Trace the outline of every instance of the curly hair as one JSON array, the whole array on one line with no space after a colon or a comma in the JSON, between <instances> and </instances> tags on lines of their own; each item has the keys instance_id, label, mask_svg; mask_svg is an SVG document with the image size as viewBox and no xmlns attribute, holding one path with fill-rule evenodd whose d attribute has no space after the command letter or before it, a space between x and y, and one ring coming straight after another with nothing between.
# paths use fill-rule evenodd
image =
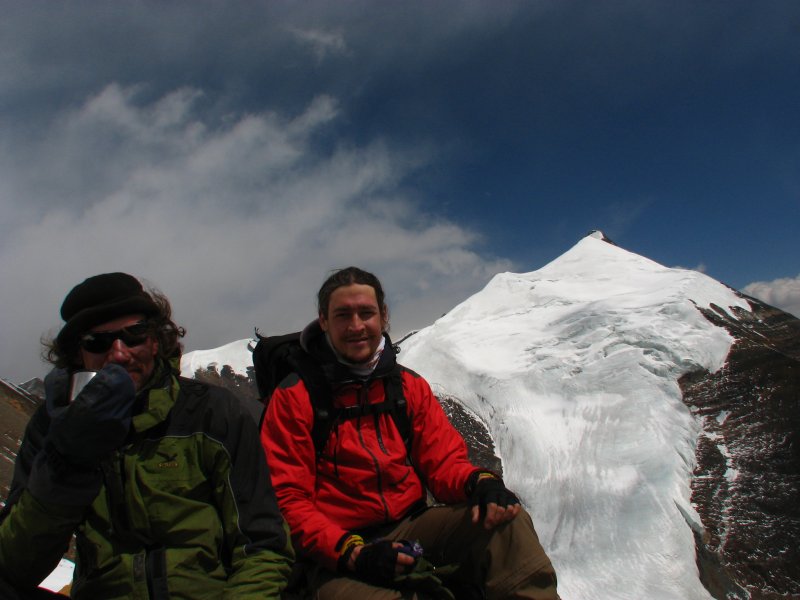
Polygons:
<instances>
[{"instance_id":1,"label":"curly hair","mask_svg":"<svg viewBox=\"0 0 800 600\"><path fill-rule=\"evenodd\" d=\"M151 331L158 343L158 351L157 356L165 362L180 357L183 350L183 344L178 340L186 335L186 329L175 324L172 319L172 309L169 300L159 291L151 288L145 291L158 308L158 313L154 316L148 318L146 322L151 326ZM59 343L57 337L44 337L40 340L43 346L42 358L56 367L63 368L75 368L81 366L80 349L77 339L64 344Z\"/></svg>"}]
</instances>

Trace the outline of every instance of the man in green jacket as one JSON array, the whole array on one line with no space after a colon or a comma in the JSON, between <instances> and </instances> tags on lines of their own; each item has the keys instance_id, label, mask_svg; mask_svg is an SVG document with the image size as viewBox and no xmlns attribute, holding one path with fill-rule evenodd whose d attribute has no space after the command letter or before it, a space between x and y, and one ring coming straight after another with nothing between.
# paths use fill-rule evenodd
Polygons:
<instances>
[{"instance_id":1,"label":"man in green jacket","mask_svg":"<svg viewBox=\"0 0 800 600\"><path fill-rule=\"evenodd\" d=\"M145 290L137 279L124 273L107 273L86 279L67 295L60 310L66 324L48 346L48 359L56 366L45 379L46 400L30 421L17 458L10 494L0 516L0 589L13 588L22 599L36 594L37 586L57 565L75 533L77 558L71 593L73 598L189 598L278 598L287 581L294 556L285 523L278 510L253 416L230 392L177 376L183 330L172 323L170 303L158 292ZM81 390L76 389L84 370L95 374Z\"/></svg>"}]
</instances>

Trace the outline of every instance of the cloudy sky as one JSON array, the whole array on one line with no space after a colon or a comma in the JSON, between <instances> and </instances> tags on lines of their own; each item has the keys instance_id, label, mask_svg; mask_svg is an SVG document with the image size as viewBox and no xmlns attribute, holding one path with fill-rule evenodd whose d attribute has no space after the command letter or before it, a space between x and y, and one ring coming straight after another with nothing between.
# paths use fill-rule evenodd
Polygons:
<instances>
[{"instance_id":1,"label":"cloudy sky","mask_svg":"<svg viewBox=\"0 0 800 600\"><path fill-rule=\"evenodd\" d=\"M669 266L694 268L800 315L800 4L793 0L683 2L642 0L599 2L560 0L493 1L115 2L0 2L0 376L17 382L47 372L39 357L39 338L61 327L58 309L66 291L89 275L122 269L142 277L171 297L178 322L188 327L187 349L209 348L251 335L254 326L273 334L296 329L315 316L314 294L330 269L355 264L375 271L386 283L395 336L426 325L480 288L498 271L534 271L567 250L591 229L601 229L619 245Z\"/></svg>"}]
</instances>

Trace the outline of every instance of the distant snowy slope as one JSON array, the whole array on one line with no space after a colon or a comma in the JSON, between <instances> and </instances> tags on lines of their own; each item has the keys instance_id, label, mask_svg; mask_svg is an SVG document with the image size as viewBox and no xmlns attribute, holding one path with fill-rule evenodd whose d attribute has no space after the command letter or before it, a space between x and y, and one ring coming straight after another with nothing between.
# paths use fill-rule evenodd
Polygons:
<instances>
[{"instance_id":1,"label":"distant snowy slope","mask_svg":"<svg viewBox=\"0 0 800 600\"><path fill-rule=\"evenodd\" d=\"M225 365L230 366L234 373L246 376L248 367L252 368L252 350L249 346L254 341L247 339L241 339L218 348L207 350L196 350L183 355L181 361L181 374L185 377L193 378L198 369L202 370L213 366L220 372Z\"/></svg>"},{"instance_id":2,"label":"distant snowy slope","mask_svg":"<svg viewBox=\"0 0 800 600\"><path fill-rule=\"evenodd\" d=\"M677 380L682 374L701 368L715 371L722 366L733 340L726 331L707 321L694 305L750 308L748 303L728 288L697 271L667 268L591 235L544 268L528 274L499 274L481 291L403 343L400 361L426 377L437 392L455 396L487 423L503 462L507 481L532 512L537 529L558 570L561 596L566 600L621 598L634 600L711 598L698 579L692 527L699 527L699 518L688 500L698 426L683 403Z\"/></svg>"}]
</instances>

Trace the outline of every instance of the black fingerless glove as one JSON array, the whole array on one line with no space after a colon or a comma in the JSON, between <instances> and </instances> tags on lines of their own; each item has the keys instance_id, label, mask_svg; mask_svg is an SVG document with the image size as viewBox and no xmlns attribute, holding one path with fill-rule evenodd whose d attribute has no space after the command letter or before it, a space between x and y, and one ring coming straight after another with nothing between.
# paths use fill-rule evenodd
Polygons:
<instances>
[{"instance_id":1,"label":"black fingerless glove","mask_svg":"<svg viewBox=\"0 0 800 600\"><path fill-rule=\"evenodd\" d=\"M355 561L355 573L358 578L374 585L385 587L391 584L394 580L399 548L394 548L391 540L380 540L363 546Z\"/></svg>"},{"instance_id":2,"label":"black fingerless glove","mask_svg":"<svg viewBox=\"0 0 800 600\"><path fill-rule=\"evenodd\" d=\"M48 403L51 414L51 422L45 444L46 453L60 456L69 465L84 469L93 469L99 466L101 460L124 443L130 427L135 396L135 385L124 367L112 363L107 365L86 385L73 402L66 406L56 407ZM46 379L45 383L48 394L63 393L64 373L52 372Z\"/></svg>"},{"instance_id":3,"label":"black fingerless glove","mask_svg":"<svg viewBox=\"0 0 800 600\"><path fill-rule=\"evenodd\" d=\"M515 494L506 488L501 478L492 473L476 471L470 477L468 488L470 497L469 502L470 506L479 506L481 510L481 515L485 514L487 504L493 503L503 507L519 504L519 500Z\"/></svg>"}]
</instances>

